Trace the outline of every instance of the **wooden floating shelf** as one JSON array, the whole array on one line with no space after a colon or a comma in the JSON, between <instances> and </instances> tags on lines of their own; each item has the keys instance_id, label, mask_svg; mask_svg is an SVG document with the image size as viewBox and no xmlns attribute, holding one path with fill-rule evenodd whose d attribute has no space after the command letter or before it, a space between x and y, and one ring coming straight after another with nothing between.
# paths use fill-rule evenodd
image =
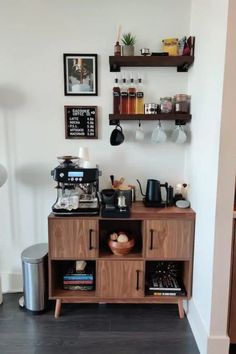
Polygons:
<instances>
[{"instance_id":1,"label":"wooden floating shelf","mask_svg":"<svg viewBox=\"0 0 236 354\"><path fill-rule=\"evenodd\" d=\"M134 115L126 114L109 114L109 124L111 125L115 125L119 123L119 121L135 121L139 120L146 121L154 121L158 120L167 121L175 121L180 124L184 124L191 121L191 114L183 113L184 114L178 113L160 113L156 114L132 114Z\"/></svg>"},{"instance_id":2,"label":"wooden floating shelf","mask_svg":"<svg viewBox=\"0 0 236 354\"><path fill-rule=\"evenodd\" d=\"M194 62L194 56L109 56L110 72L119 72L121 67L177 67L177 72L187 72L189 68Z\"/></svg>"}]
</instances>

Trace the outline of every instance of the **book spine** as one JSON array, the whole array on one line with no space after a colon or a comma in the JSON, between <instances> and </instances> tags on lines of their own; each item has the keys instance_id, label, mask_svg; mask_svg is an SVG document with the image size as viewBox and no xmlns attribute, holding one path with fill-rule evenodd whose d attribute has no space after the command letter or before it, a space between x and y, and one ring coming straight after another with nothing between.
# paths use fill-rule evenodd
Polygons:
<instances>
[{"instance_id":1,"label":"book spine","mask_svg":"<svg viewBox=\"0 0 236 354\"><path fill-rule=\"evenodd\" d=\"M77 275L79 276L75 275L66 275L68 276L63 276L63 279L66 280L93 280L93 276L85 276Z\"/></svg>"},{"instance_id":2,"label":"book spine","mask_svg":"<svg viewBox=\"0 0 236 354\"><path fill-rule=\"evenodd\" d=\"M63 284L74 285L80 284L81 285L89 285L93 284L93 280L65 280L64 279Z\"/></svg>"},{"instance_id":3,"label":"book spine","mask_svg":"<svg viewBox=\"0 0 236 354\"><path fill-rule=\"evenodd\" d=\"M86 285L88 286L84 285L86 286L76 285L65 285L62 287L66 290L78 290L89 291L93 290L93 286L90 286Z\"/></svg>"},{"instance_id":4,"label":"book spine","mask_svg":"<svg viewBox=\"0 0 236 354\"><path fill-rule=\"evenodd\" d=\"M179 288L163 288L153 287L149 287L149 290L156 291L154 290L159 291L172 291L177 292L175 291L180 291L183 289Z\"/></svg>"},{"instance_id":5,"label":"book spine","mask_svg":"<svg viewBox=\"0 0 236 354\"><path fill-rule=\"evenodd\" d=\"M153 295L156 296L176 296L179 294L175 292L154 292Z\"/></svg>"}]
</instances>

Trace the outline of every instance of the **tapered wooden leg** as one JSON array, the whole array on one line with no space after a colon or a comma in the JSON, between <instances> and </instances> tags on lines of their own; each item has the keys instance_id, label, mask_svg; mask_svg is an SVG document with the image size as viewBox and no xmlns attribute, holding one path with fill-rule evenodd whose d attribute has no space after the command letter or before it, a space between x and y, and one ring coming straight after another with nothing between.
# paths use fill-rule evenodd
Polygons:
<instances>
[{"instance_id":1,"label":"tapered wooden leg","mask_svg":"<svg viewBox=\"0 0 236 354\"><path fill-rule=\"evenodd\" d=\"M178 305L179 315L180 319L183 319L185 315L184 312L183 304L183 300L178 300Z\"/></svg>"},{"instance_id":2,"label":"tapered wooden leg","mask_svg":"<svg viewBox=\"0 0 236 354\"><path fill-rule=\"evenodd\" d=\"M61 300L59 299L56 300L55 311L55 318L58 318L60 316L61 306Z\"/></svg>"}]
</instances>

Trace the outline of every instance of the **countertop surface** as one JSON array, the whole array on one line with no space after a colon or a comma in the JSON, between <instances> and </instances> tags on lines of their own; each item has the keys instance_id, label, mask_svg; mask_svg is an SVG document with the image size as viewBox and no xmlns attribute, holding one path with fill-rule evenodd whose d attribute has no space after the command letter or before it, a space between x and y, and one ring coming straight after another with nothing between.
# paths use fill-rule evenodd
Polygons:
<instances>
[{"instance_id":1,"label":"countertop surface","mask_svg":"<svg viewBox=\"0 0 236 354\"><path fill-rule=\"evenodd\" d=\"M157 208L149 207L145 207L143 203L144 202L139 201L132 204L130 217L127 219L151 219L182 218L195 219L195 212L190 208L179 208L174 206L170 207ZM89 219L106 219L99 216L67 215L59 215L55 216L52 212L49 216L51 218L59 218L61 217L72 218L76 217ZM236 210L235 212L235 218L236 216Z\"/></svg>"}]
</instances>

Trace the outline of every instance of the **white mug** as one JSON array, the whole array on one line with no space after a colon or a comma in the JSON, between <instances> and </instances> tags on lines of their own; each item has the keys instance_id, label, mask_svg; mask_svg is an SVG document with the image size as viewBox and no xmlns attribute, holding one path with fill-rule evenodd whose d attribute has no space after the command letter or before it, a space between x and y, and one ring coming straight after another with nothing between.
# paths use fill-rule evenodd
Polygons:
<instances>
[{"instance_id":1,"label":"white mug","mask_svg":"<svg viewBox=\"0 0 236 354\"><path fill-rule=\"evenodd\" d=\"M142 127L140 122L139 121L139 125L137 129L136 128L135 136L135 140L140 141L142 141L144 138L144 131Z\"/></svg>"},{"instance_id":2,"label":"white mug","mask_svg":"<svg viewBox=\"0 0 236 354\"><path fill-rule=\"evenodd\" d=\"M171 141L177 144L181 144L185 143L187 139L187 135L185 131L184 130L182 125L178 125L174 130L172 133L171 137Z\"/></svg>"},{"instance_id":3,"label":"white mug","mask_svg":"<svg viewBox=\"0 0 236 354\"><path fill-rule=\"evenodd\" d=\"M159 121L157 126L153 131L151 137L152 144L153 143L164 143L166 141L167 137L166 133L163 129L161 125L161 122Z\"/></svg>"}]
</instances>

